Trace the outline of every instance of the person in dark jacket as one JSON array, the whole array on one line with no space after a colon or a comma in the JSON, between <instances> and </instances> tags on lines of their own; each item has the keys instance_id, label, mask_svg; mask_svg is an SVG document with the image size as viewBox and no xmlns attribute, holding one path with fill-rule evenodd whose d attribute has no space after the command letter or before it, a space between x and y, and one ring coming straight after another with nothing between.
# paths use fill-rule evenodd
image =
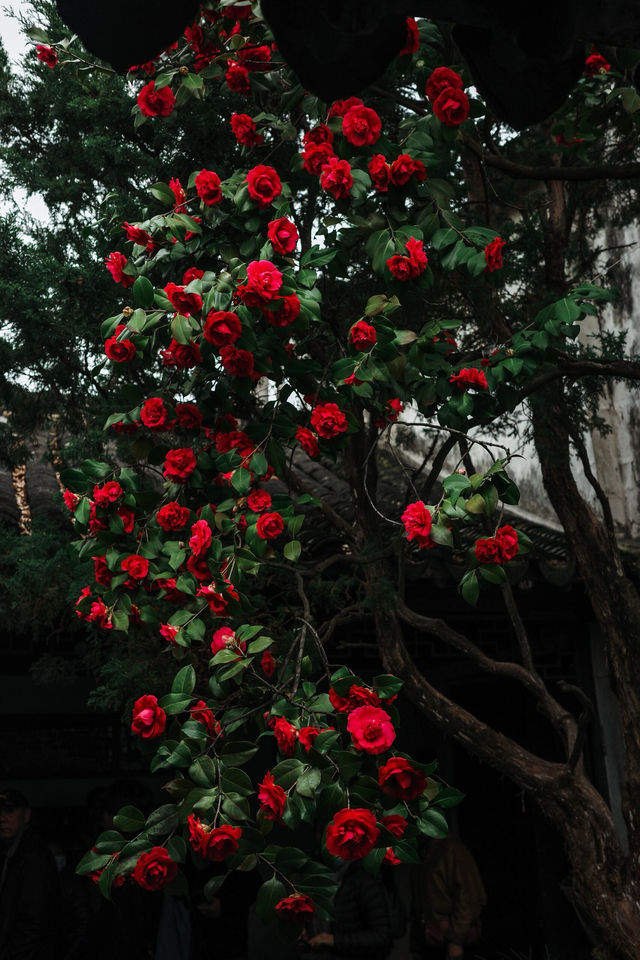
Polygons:
<instances>
[{"instance_id":1,"label":"person in dark jacket","mask_svg":"<svg viewBox=\"0 0 640 960\"><path fill-rule=\"evenodd\" d=\"M480 935L480 920L487 898L477 865L470 851L456 836L450 835L443 839L430 839L421 849L422 862L411 869L412 917L412 955L415 959L424 958L453 960L470 959L474 954Z\"/></svg>"},{"instance_id":2,"label":"person in dark jacket","mask_svg":"<svg viewBox=\"0 0 640 960\"><path fill-rule=\"evenodd\" d=\"M321 956L338 960L349 958L365 957L369 960L383 960L388 955L392 942L391 921L387 895L381 877L367 873L360 862L342 863L338 871L339 886L334 900L334 918L330 925L330 930L316 932L304 938L306 950L303 956L311 958L319 951Z\"/></svg>"},{"instance_id":3,"label":"person in dark jacket","mask_svg":"<svg viewBox=\"0 0 640 960\"><path fill-rule=\"evenodd\" d=\"M58 874L52 854L30 829L31 810L26 798L19 790L0 790L0 957L4 960L53 960L56 949L56 921L59 892Z\"/></svg>"}]
</instances>

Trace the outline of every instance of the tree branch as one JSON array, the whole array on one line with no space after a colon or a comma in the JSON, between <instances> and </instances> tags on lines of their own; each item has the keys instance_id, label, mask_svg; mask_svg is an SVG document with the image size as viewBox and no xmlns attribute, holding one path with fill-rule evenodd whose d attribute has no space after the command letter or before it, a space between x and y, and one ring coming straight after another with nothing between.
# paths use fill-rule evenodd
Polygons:
<instances>
[{"instance_id":1,"label":"tree branch","mask_svg":"<svg viewBox=\"0 0 640 960\"><path fill-rule=\"evenodd\" d=\"M402 601L398 601L397 610L400 619L417 630L424 632L439 639L460 652L487 673L511 679L519 683L534 697L542 714L547 718L562 740L568 756L574 745L577 735L576 721L550 694L543 681L534 668L508 661L497 661L488 656L469 639L452 628L442 620L424 616L412 610Z\"/></svg>"},{"instance_id":2,"label":"tree branch","mask_svg":"<svg viewBox=\"0 0 640 960\"><path fill-rule=\"evenodd\" d=\"M604 164L599 166L587 167L570 166L566 167L554 166L528 166L511 161L499 155L485 151L482 145L462 132L463 143L486 165L498 169L516 179L525 179L549 181L588 181L614 179L619 180L636 179L640 178L640 163L630 164Z\"/></svg>"}]
</instances>

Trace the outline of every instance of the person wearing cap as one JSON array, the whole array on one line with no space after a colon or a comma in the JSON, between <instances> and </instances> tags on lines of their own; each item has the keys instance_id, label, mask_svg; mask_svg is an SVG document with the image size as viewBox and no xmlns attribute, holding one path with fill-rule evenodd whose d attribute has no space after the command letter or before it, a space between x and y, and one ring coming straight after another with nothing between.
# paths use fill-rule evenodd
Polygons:
<instances>
[{"instance_id":1,"label":"person wearing cap","mask_svg":"<svg viewBox=\"0 0 640 960\"><path fill-rule=\"evenodd\" d=\"M31 810L27 799L20 791L0 788L0 957L4 960L53 960L55 954L56 920L59 886L55 862L49 850L30 829Z\"/></svg>"}]
</instances>

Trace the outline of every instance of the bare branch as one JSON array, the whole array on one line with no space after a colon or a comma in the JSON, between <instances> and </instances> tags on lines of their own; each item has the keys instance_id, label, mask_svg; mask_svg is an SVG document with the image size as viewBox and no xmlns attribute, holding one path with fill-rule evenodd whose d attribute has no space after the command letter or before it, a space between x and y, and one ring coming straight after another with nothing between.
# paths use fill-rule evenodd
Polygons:
<instances>
[{"instance_id":1,"label":"bare branch","mask_svg":"<svg viewBox=\"0 0 640 960\"><path fill-rule=\"evenodd\" d=\"M464 635L457 632L442 620L424 616L412 610L399 600L397 608L399 618L412 627L437 638L462 653L485 672L514 680L522 685L535 699L541 712L549 721L564 743L568 755L574 745L577 734L575 719L551 696L542 679L534 669L518 663L507 661L497 661L488 656ZM528 640L525 645L528 649Z\"/></svg>"},{"instance_id":2,"label":"bare branch","mask_svg":"<svg viewBox=\"0 0 640 960\"><path fill-rule=\"evenodd\" d=\"M516 179L524 179L548 181L568 181L625 180L640 178L640 164L606 164L588 167L570 166L528 166L511 161L498 154L486 151L482 145L462 132L463 142L483 163L501 171Z\"/></svg>"}]
</instances>

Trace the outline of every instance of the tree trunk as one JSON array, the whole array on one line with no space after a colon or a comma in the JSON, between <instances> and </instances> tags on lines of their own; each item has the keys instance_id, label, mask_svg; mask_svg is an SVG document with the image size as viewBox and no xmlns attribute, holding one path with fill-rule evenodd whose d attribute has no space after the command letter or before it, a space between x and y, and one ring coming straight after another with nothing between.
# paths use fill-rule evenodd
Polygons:
<instances>
[{"instance_id":1,"label":"tree trunk","mask_svg":"<svg viewBox=\"0 0 640 960\"><path fill-rule=\"evenodd\" d=\"M601 796L580 770L572 770L568 763L551 762L533 754L508 737L494 730L432 686L414 664L405 645L398 598L395 592L393 563L388 560L380 560L366 564L366 591L374 619L377 640L384 668L404 680L404 691L429 721L499 773L507 776L534 799L545 816L552 821L563 840L572 873L575 906L595 946L599 960L637 960L640 955L640 869L636 858L625 857L618 840L611 812ZM354 525L370 553L384 555L386 530L381 530L380 521L370 500L375 494L370 485L364 488L361 465L366 451L361 433L352 438L346 461L355 496L358 523Z\"/></svg>"}]
</instances>

